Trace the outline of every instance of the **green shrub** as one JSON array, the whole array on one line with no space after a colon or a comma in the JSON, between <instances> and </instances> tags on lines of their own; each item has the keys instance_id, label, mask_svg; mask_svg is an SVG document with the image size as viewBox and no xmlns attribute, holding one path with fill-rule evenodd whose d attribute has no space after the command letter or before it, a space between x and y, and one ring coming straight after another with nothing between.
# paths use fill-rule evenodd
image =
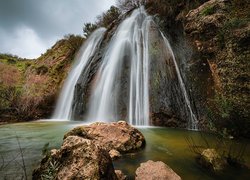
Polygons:
<instances>
[{"instance_id":1,"label":"green shrub","mask_svg":"<svg viewBox=\"0 0 250 180\"><path fill-rule=\"evenodd\" d=\"M210 6L206 8L201 11L201 15L205 16L214 14L216 10L215 6Z\"/></svg>"},{"instance_id":2,"label":"green shrub","mask_svg":"<svg viewBox=\"0 0 250 180\"><path fill-rule=\"evenodd\" d=\"M41 65L37 67L36 68L36 72L37 74L41 74L42 75L47 73L49 69L48 68L46 65Z\"/></svg>"},{"instance_id":3,"label":"green shrub","mask_svg":"<svg viewBox=\"0 0 250 180\"><path fill-rule=\"evenodd\" d=\"M223 29L228 30L240 28L246 25L249 20L247 19L233 18L229 20L224 24L224 25Z\"/></svg>"}]
</instances>

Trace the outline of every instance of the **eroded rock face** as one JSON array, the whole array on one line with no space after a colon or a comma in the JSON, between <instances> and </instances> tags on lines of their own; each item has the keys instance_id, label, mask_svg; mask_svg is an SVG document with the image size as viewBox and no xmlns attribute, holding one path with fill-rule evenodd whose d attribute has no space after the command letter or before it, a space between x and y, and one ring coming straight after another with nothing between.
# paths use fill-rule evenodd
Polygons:
<instances>
[{"instance_id":1,"label":"eroded rock face","mask_svg":"<svg viewBox=\"0 0 250 180\"><path fill-rule=\"evenodd\" d=\"M115 150L121 153L124 153L132 151L138 149L142 148L145 144L145 139L141 132L136 129L128 124L127 122L123 121L118 121L120 122L115 122L107 124L108 123L99 123L101 122L94 123L90 125L82 126L75 128L66 134L65 134L64 138L66 138L71 135L74 135L86 138L91 140L97 145L103 148L108 151Z\"/></svg>"},{"instance_id":2,"label":"eroded rock face","mask_svg":"<svg viewBox=\"0 0 250 180\"><path fill-rule=\"evenodd\" d=\"M160 161L155 162L150 160L144 163L141 163L140 167L136 169L136 180L174 180L180 180L181 178L168 166L164 163Z\"/></svg>"},{"instance_id":3,"label":"eroded rock face","mask_svg":"<svg viewBox=\"0 0 250 180\"><path fill-rule=\"evenodd\" d=\"M199 102L203 101L203 105L207 104L207 108L214 113L215 125L219 128L226 127L234 135L242 135L249 136L250 127L249 122L249 112L248 114L249 104L247 98L249 75L247 67L249 67L250 48L249 44L250 34L250 22L247 17L247 13L249 8L249 3L244 3L244 1L214 0L210 0L199 7L189 12L186 16L184 22L184 27L186 36L190 41L193 46L194 53L192 59L193 64L190 67L190 80L192 80L193 94ZM223 111L219 108L224 107L222 102L226 102L228 105ZM201 114L205 113L200 110ZM227 113L223 113L226 109ZM220 121L215 120L220 118Z\"/></svg>"},{"instance_id":4,"label":"eroded rock face","mask_svg":"<svg viewBox=\"0 0 250 180\"><path fill-rule=\"evenodd\" d=\"M207 149L203 150L198 160L199 163L204 167L208 168L212 170L217 171L223 170L226 166L227 163L225 159L219 155L215 149Z\"/></svg>"}]
</instances>

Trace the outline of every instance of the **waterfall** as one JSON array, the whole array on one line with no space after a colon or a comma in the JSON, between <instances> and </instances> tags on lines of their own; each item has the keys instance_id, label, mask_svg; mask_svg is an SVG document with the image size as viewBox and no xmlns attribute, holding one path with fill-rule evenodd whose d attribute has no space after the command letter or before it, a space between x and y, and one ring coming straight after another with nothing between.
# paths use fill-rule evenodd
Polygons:
<instances>
[{"instance_id":1,"label":"waterfall","mask_svg":"<svg viewBox=\"0 0 250 180\"><path fill-rule=\"evenodd\" d=\"M141 7L133 12L131 16L124 20L119 26L112 38L104 55L101 66L97 74L98 77L93 88L93 93L91 97L88 119L95 121L115 121L120 118L117 112L118 105L117 103L119 96L119 92L121 84L121 78L120 78L123 66L121 66L129 60L130 71L129 96L127 111L129 122L134 125L149 125L149 102L148 93L149 81L148 76L149 70L148 41L148 28L151 21L151 17L147 15L143 7Z\"/></svg>"},{"instance_id":2,"label":"waterfall","mask_svg":"<svg viewBox=\"0 0 250 180\"><path fill-rule=\"evenodd\" d=\"M81 72L85 70L86 66L89 62L94 54L101 41L106 30L105 28L101 28L92 33L92 34L84 44L82 47L74 65L69 74L64 84L60 95L57 104L56 109L53 116L53 119L60 119L67 120L71 119L72 115L72 105L75 87L78 80L81 74Z\"/></svg>"},{"instance_id":3,"label":"waterfall","mask_svg":"<svg viewBox=\"0 0 250 180\"><path fill-rule=\"evenodd\" d=\"M150 115L161 113L163 114L169 111L175 111L178 116L184 120L188 119L188 129L197 129L197 119L192 109L191 103L177 62L175 56L168 40L158 29L153 22L151 16L148 16L143 6L138 9L134 10L132 14L123 21L113 33L112 29L106 36L112 35L111 40L102 42L103 36L105 29L99 29L92 34L83 47L81 55L72 69L64 85L55 113L54 118L59 119L71 119L75 115L88 121L102 121L107 122L116 121L120 119L126 119L130 124L144 126L150 125ZM164 117L169 118L168 114L165 116L160 116L160 118ZM152 108L148 105L152 103ZM97 58L93 58L97 54ZM81 111L73 111L76 109ZM99 49L100 43L102 45Z\"/></svg>"},{"instance_id":4,"label":"waterfall","mask_svg":"<svg viewBox=\"0 0 250 180\"><path fill-rule=\"evenodd\" d=\"M189 113L190 118L189 116L188 128L194 130L195 130L199 127L197 127L197 122L198 122L196 117L194 113L193 112L189 98L186 90L185 85L182 78L178 64L177 64L175 56L169 42L166 37L165 37L163 33L161 33L163 39L167 49L168 49L172 57L173 62L175 66L175 68L177 75L181 90L181 91L183 94L186 106L187 106Z\"/></svg>"}]
</instances>

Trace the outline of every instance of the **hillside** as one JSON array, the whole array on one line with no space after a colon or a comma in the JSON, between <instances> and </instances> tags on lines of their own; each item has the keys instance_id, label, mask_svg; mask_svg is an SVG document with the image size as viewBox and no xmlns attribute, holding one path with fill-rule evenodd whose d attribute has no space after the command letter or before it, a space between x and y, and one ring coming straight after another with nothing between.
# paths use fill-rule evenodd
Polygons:
<instances>
[{"instance_id":1,"label":"hillside","mask_svg":"<svg viewBox=\"0 0 250 180\"><path fill-rule=\"evenodd\" d=\"M1 78L0 87L0 117L1 121L19 121L32 120L42 118L48 118L53 111L57 95L61 86L74 59L75 54L80 47L83 41L83 38L79 36L69 35L56 42L54 46L45 53L41 55L38 59L30 60L20 58L15 56L3 54L0 55L0 80Z\"/></svg>"}]
</instances>

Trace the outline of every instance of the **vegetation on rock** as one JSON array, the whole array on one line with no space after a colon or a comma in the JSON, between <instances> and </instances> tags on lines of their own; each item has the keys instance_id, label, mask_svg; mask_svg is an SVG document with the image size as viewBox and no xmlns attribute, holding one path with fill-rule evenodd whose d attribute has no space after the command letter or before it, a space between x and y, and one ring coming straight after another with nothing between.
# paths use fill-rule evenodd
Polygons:
<instances>
[{"instance_id":1,"label":"vegetation on rock","mask_svg":"<svg viewBox=\"0 0 250 180\"><path fill-rule=\"evenodd\" d=\"M12 55L4 54L0 54L0 80L0 115L1 121L18 121L31 120L48 117L52 113L56 98L63 81L66 77L68 71L76 53L83 41L83 38L79 36L68 35L59 41L50 49L38 59L32 60L23 59Z\"/></svg>"}]
</instances>

